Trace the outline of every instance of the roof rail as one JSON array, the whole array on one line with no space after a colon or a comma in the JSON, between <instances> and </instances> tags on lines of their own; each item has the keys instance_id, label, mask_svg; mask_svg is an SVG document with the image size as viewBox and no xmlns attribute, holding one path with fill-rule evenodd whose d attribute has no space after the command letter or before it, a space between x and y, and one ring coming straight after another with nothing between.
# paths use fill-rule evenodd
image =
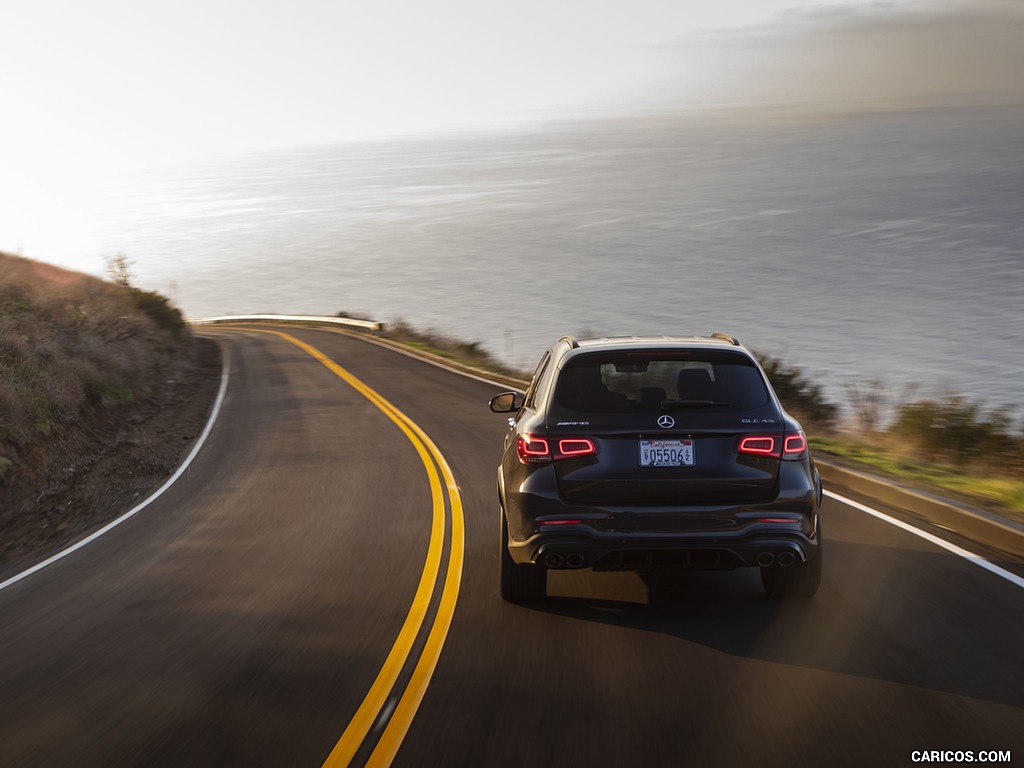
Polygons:
<instances>
[{"instance_id":1,"label":"roof rail","mask_svg":"<svg viewBox=\"0 0 1024 768\"><path fill-rule=\"evenodd\" d=\"M711 338L723 340L735 346L741 346L740 342L735 338L727 334L720 332L714 332L711 334Z\"/></svg>"},{"instance_id":2,"label":"roof rail","mask_svg":"<svg viewBox=\"0 0 1024 768\"><path fill-rule=\"evenodd\" d=\"M558 342L565 342L573 349L579 348L579 343L575 336L567 335L560 338Z\"/></svg>"}]
</instances>

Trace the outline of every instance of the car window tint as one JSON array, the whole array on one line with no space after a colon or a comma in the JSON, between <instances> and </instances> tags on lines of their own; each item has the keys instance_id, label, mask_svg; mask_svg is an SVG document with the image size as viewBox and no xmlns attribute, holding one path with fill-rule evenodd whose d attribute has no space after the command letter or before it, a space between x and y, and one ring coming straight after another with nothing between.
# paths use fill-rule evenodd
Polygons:
<instances>
[{"instance_id":1,"label":"car window tint","mask_svg":"<svg viewBox=\"0 0 1024 768\"><path fill-rule=\"evenodd\" d=\"M556 389L556 401L559 407L578 412L628 413L633 412L657 412L677 401L708 401L729 406L732 410L747 410L764 405L770 399L760 370L745 355L707 350L582 354L569 362L561 372Z\"/></svg>"}]
</instances>

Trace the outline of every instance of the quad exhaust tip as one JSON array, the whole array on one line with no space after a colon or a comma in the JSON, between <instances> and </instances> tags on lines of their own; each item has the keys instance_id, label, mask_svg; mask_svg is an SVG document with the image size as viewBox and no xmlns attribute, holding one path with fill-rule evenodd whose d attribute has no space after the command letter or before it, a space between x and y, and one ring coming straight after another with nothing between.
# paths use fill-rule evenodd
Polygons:
<instances>
[{"instance_id":1,"label":"quad exhaust tip","mask_svg":"<svg viewBox=\"0 0 1024 768\"><path fill-rule=\"evenodd\" d=\"M758 566L765 567L769 567L773 565L777 565L781 567L788 567L792 566L798 562L798 558L795 553L788 551L781 552L777 555L771 552L765 551L757 555L755 561Z\"/></svg>"},{"instance_id":2,"label":"quad exhaust tip","mask_svg":"<svg viewBox=\"0 0 1024 768\"><path fill-rule=\"evenodd\" d=\"M563 556L559 553L553 552L546 555L544 559L545 564L548 568L555 569L562 568L564 561Z\"/></svg>"},{"instance_id":3,"label":"quad exhaust tip","mask_svg":"<svg viewBox=\"0 0 1024 768\"><path fill-rule=\"evenodd\" d=\"M550 552L544 555L543 561L545 566L550 569L559 569L565 567L573 569L578 569L586 566L586 559L583 554L574 552L564 556L558 552Z\"/></svg>"}]
</instances>

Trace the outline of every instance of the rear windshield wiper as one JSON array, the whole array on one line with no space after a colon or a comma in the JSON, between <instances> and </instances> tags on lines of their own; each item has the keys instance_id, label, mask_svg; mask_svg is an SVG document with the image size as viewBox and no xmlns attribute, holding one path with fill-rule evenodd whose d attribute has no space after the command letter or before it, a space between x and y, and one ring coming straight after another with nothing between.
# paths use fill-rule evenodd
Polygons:
<instances>
[{"instance_id":1,"label":"rear windshield wiper","mask_svg":"<svg viewBox=\"0 0 1024 768\"><path fill-rule=\"evenodd\" d=\"M724 402L718 402L710 400L690 400L668 399L661 402L661 409L665 411L691 409L710 407L728 407L732 403Z\"/></svg>"}]
</instances>

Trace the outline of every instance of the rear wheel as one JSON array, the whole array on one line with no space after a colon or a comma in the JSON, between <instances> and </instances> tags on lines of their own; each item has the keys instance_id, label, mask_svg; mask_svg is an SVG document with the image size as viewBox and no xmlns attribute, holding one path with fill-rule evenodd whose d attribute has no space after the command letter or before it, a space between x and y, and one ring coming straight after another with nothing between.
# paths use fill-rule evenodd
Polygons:
<instances>
[{"instance_id":1,"label":"rear wheel","mask_svg":"<svg viewBox=\"0 0 1024 768\"><path fill-rule=\"evenodd\" d=\"M504 600L514 603L542 600L546 597L546 570L541 566L530 564L516 564L508 551L508 529L503 508L500 515L500 594Z\"/></svg>"},{"instance_id":2,"label":"rear wheel","mask_svg":"<svg viewBox=\"0 0 1024 768\"><path fill-rule=\"evenodd\" d=\"M822 573L822 548L823 542L820 536L814 557L805 562L786 567L775 565L761 568L761 578L765 592L771 597L787 598L792 597L801 598L812 597L819 589Z\"/></svg>"}]
</instances>

